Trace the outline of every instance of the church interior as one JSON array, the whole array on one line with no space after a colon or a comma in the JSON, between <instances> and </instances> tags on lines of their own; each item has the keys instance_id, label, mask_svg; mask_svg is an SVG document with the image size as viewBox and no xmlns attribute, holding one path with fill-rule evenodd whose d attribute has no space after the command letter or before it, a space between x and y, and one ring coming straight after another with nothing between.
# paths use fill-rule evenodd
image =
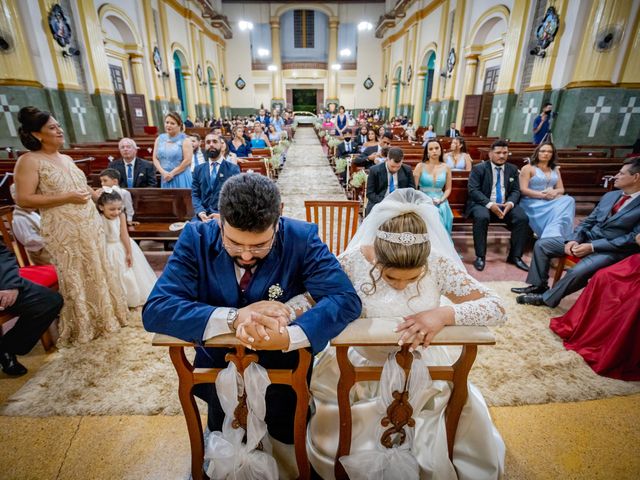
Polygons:
<instances>
[{"instance_id":1,"label":"church interior","mask_svg":"<svg viewBox=\"0 0 640 480\"><path fill-rule=\"evenodd\" d=\"M396 150L414 188L422 189L424 173L447 171L437 193L448 192L449 237L466 273L500 297L508 318L503 325L483 327L489 341L473 343L469 381L477 387L505 448L502 468L488 479L634 479L640 477L640 353L640 310L635 289L635 313L621 302L608 326L625 316L634 325L620 335L636 347L619 360L636 368L629 376L599 374L549 326L567 314L591 287L573 289L553 306L542 302L544 291L521 292L539 302L528 304L510 290L527 288L543 237L532 224L521 254L513 254L514 226L487 220L486 252L478 252L478 225L468 216L472 178L477 167L494 161L496 140L503 138L520 186L525 172L535 171L541 148L550 144L562 175L561 194L571 197L570 230L590 220L602 199L626 187L609 216L622 209L639 211L640 172L629 160L640 156L640 0L363 0L309 1L197 0L0 0L0 228L4 244L15 253L20 270L39 264L13 231L22 193L20 162L34 153L24 142L23 106L49 112L65 142L56 151L72 161L95 200L118 159L126 159L124 139L130 139L136 162L150 164L152 183L141 189L128 169L116 176L136 212L123 228L159 278L186 223L204 221L193 199L199 165L220 154L237 172L262 174L277 182L284 216L320 224L322 239L338 257L371 209L373 172L381 155L389 166ZM194 421L206 426L207 406L198 399L199 414L186 419L178 389L178 350L142 328L141 304L129 310L129 325L68 345L59 342L55 320L30 352L17 356L25 374L0 373L0 479L203 479L202 451ZM192 165L179 172L189 177L185 185L162 163L163 137L171 144L175 127L185 133L179 163L193 142ZM628 225L626 252L607 265L640 256L640 223ZM567 267L581 265L572 249L549 269L551 292ZM0 308L0 353L20 317ZM63 281L62 250L51 250L59 278L48 284L64 296L76 296ZM487 197L497 204L510 187L505 168L503 184L494 172ZM311 218L327 211L309 206L315 201L343 207L349 217ZM395 191L397 178L386 169L381 198ZM447 167L431 166L430 146L434 143ZM591 292L595 298L617 298L614 286ZM209 155L211 132L225 151ZM41 146L51 140L35 128L30 130ZM315 472L300 471L300 478L322 478ZM631 271L625 281L638 283L638 271ZM71 221L56 227L63 237ZM186 348L186 358L192 362L194 348ZM86 230L85 238L97 237L97 231Z\"/></svg>"}]
</instances>

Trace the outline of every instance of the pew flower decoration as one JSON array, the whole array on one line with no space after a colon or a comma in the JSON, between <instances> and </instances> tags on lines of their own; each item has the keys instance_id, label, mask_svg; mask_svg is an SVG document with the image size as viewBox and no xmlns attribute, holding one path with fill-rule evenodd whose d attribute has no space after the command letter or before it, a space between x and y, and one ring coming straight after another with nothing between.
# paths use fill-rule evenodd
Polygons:
<instances>
[{"instance_id":1,"label":"pew flower decoration","mask_svg":"<svg viewBox=\"0 0 640 480\"><path fill-rule=\"evenodd\" d=\"M337 158L335 162L335 172L339 174L344 172L346 170L347 164L347 159L342 157L341 158Z\"/></svg>"},{"instance_id":2,"label":"pew flower decoration","mask_svg":"<svg viewBox=\"0 0 640 480\"><path fill-rule=\"evenodd\" d=\"M328 141L328 145L330 148L334 148L338 146L341 143L339 139L335 137L331 137Z\"/></svg>"},{"instance_id":3,"label":"pew flower decoration","mask_svg":"<svg viewBox=\"0 0 640 480\"><path fill-rule=\"evenodd\" d=\"M367 175L364 170L361 170L355 173L354 173L351 179L351 186L355 188L360 188L365 182L367 178Z\"/></svg>"},{"instance_id":4,"label":"pew flower decoration","mask_svg":"<svg viewBox=\"0 0 640 480\"><path fill-rule=\"evenodd\" d=\"M326 132L325 130L321 130L318 132L318 136L321 138L325 137L326 136Z\"/></svg>"},{"instance_id":5,"label":"pew flower decoration","mask_svg":"<svg viewBox=\"0 0 640 480\"><path fill-rule=\"evenodd\" d=\"M317 133L321 128L321 122L315 122L313 126L313 127L316 131Z\"/></svg>"},{"instance_id":6,"label":"pew flower decoration","mask_svg":"<svg viewBox=\"0 0 640 480\"><path fill-rule=\"evenodd\" d=\"M278 145L283 147L283 151L287 149L290 146L291 142L291 141L287 139L284 139L280 141Z\"/></svg>"},{"instance_id":7,"label":"pew flower decoration","mask_svg":"<svg viewBox=\"0 0 640 480\"><path fill-rule=\"evenodd\" d=\"M268 292L268 300L271 301L275 301L282 297L284 293L284 292L280 285L278 284L274 284L269 287Z\"/></svg>"},{"instance_id":8,"label":"pew flower decoration","mask_svg":"<svg viewBox=\"0 0 640 480\"><path fill-rule=\"evenodd\" d=\"M279 170L280 166L280 155L274 155L269 158L270 159L265 159L265 163L267 163L268 162L273 170Z\"/></svg>"},{"instance_id":9,"label":"pew flower decoration","mask_svg":"<svg viewBox=\"0 0 640 480\"><path fill-rule=\"evenodd\" d=\"M295 132L298 126L298 120L294 120L294 121L291 126L291 130L294 132Z\"/></svg>"}]
</instances>

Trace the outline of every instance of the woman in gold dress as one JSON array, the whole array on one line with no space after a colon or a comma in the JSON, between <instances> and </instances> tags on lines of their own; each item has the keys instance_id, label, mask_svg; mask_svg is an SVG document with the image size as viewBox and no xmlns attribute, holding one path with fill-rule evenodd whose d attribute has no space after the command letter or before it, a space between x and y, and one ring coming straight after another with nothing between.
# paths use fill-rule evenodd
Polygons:
<instances>
[{"instance_id":1,"label":"woman in gold dress","mask_svg":"<svg viewBox=\"0 0 640 480\"><path fill-rule=\"evenodd\" d=\"M75 165L70 157L59 152L64 143L64 133L60 125L51 114L33 107L23 107L19 113L21 143L30 151L19 158L15 167L16 201L20 207L39 209L41 214L41 232L47 249L51 254L58 273L60 292L65 300L60 316L58 345L66 346L77 343L85 343L107 332L114 331L126 324L128 310L123 290L116 277L110 272L106 255L105 237L98 211L91 200L92 192L82 171Z\"/></svg>"}]
</instances>

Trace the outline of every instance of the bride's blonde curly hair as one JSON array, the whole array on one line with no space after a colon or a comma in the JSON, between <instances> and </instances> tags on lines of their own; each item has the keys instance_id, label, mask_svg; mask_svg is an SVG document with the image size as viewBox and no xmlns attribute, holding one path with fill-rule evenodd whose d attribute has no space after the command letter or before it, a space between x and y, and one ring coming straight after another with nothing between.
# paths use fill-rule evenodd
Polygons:
<instances>
[{"instance_id":1,"label":"bride's blonde curly hair","mask_svg":"<svg viewBox=\"0 0 640 480\"><path fill-rule=\"evenodd\" d=\"M396 243L376 237L373 245L376 262L369 272L371 282L363 285L362 290L367 296L376 292L376 284L380 279L385 268L409 269L424 267L424 271L418 282L423 278L428 269L428 259L431 249L430 241L408 245ZM378 230L391 233L400 233L407 232L417 234L428 234L426 223L420 216L412 211L392 218L381 224ZM373 273L377 268L379 272L376 279Z\"/></svg>"}]
</instances>

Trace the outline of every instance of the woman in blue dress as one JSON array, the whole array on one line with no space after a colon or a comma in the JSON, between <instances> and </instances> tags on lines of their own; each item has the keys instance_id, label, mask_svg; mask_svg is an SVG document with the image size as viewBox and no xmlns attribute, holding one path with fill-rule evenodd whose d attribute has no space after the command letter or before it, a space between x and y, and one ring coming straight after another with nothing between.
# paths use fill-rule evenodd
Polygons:
<instances>
[{"instance_id":1,"label":"woman in blue dress","mask_svg":"<svg viewBox=\"0 0 640 480\"><path fill-rule=\"evenodd\" d=\"M245 139L244 136L244 127L241 125L236 125L232 130L232 134L233 138L228 144L228 148L230 153L235 155L236 157L243 158L252 157L252 152L251 147Z\"/></svg>"},{"instance_id":2,"label":"woman in blue dress","mask_svg":"<svg viewBox=\"0 0 640 480\"><path fill-rule=\"evenodd\" d=\"M264 133L262 125L259 121L254 124L254 132L251 137L251 148L260 148L258 149L266 148L270 148L271 146L268 136Z\"/></svg>"},{"instance_id":3,"label":"woman in blue dress","mask_svg":"<svg viewBox=\"0 0 640 480\"><path fill-rule=\"evenodd\" d=\"M561 237L568 238L573 229L575 210L575 202L573 198L565 194L561 175L557 163L558 159L556 147L551 143L544 141L536 147L530 164L522 168L519 179L521 194L520 205L529 217L529 225L538 238L553 237Z\"/></svg>"},{"instance_id":4,"label":"woman in blue dress","mask_svg":"<svg viewBox=\"0 0 640 480\"><path fill-rule=\"evenodd\" d=\"M423 156L422 162L415 167L414 174L414 179L418 189L430 197L438 208L442 223L451 236L453 222L453 214L448 202L448 198L452 189L452 180L451 171L444 162L442 150L438 141L434 139L428 139L426 145Z\"/></svg>"},{"instance_id":5,"label":"woman in blue dress","mask_svg":"<svg viewBox=\"0 0 640 480\"><path fill-rule=\"evenodd\" d=\"M180 116L177 112L170 112L165 116L164 123L166 133L161 134L156 138L152 158L155 167L161 175L161 188L191 188L192 182L192 174L190 169L193 155L193 148L188 136L182 131L183 122Z\"/></svg>"},{"instance_id":6,"label":"woman in blue dress","mask_svg":"<svg viewBox=\"0 0 640 480\"><path fill-rule=\"evenodd\" d=\"M469 154L467 153L466 144L462 137L456 137L451 140L449 153L445 156L445 162L451 170L470 171L472 166L472 160Z\"/></svg>"},{"instance_id":7,"label":"woman in blue dress","mask_svg":"<svg viewBox=\"0 0 640 480\"><path fill-rule=\"evenodd\" d=\"M346 128L348 119L345 113L345 108L342 106L340 106L338 115L335 117L336 127L336 136L342 136L345 128Z\"/></svg>"}]
</instances>

